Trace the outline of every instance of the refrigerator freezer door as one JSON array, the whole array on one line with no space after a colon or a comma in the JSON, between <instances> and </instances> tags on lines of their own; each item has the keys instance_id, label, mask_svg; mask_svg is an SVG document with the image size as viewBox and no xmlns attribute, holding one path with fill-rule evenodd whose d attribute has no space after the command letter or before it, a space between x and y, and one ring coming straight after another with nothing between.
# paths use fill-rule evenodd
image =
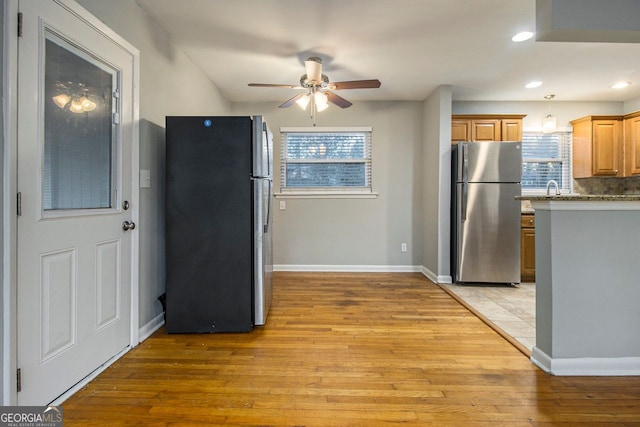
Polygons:
<instances>
[{"instance_id":1,"label":"refrigerator freezer door","mask_svg":"<svg viewBox=\"0 0 640 427\"><path fill-rule=\"evenodd\" d=\"M471 184L456 184L457 209L456 216L457 237L456 256L457 263L455 280L459 282L498 283L518 283L520 279L520 202L514 199L520 192L520 183L499 184L471 183ZM466 201L462 199L466 193ZM466 216L463 210L466 206Z\"/></svg>"},{"instance_id":2,"label":"refrigerator freezer door","mask_svg":"<svg viewBox=\"0 0 640 427\"><path fill-rule=\"evenodd\" d=\"M265 325L272 298L272 214L272 199L273 195L271 174L272 166L272 135L262 117L256 115L253 119L253 131L254 143L253 150L254 214L254 325Z\"/></svg>"},{"instance_id":3,"label":"refrigerator freezer door","mask_svg":"<svg viewBox=\"0 0 640 427\"><path fill-rule=\"evenodd\" d=\"M521 182L522 164L521 142L464 142L459 144L458 161L457 169L458 171L456 182Z\"/></svg>"}]
</instances>

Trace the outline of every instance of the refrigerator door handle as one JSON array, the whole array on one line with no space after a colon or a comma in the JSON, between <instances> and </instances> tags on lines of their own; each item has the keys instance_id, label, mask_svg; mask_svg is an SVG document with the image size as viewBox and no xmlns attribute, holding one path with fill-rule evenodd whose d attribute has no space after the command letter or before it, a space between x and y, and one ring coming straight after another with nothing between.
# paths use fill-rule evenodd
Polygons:
<instances>
[{"instance_id":1,"label":"refrigerator door handle","mask_svg":"<svg viewBox=\"0 0 640 427\"><path fill-rule=\"evenodd\" d=\"M269 141L269 130L268 130L266 122L263 122L263 144L266 144L267 164L267 176L271 176L272 173L271 168L272 163L271 160L271 153Z\"/></svg>"},{"instance_id":2,"label":"refrigerator door handle","mask_svg":"<svg viewBox=\"0 0 640 427\"><path fill-rule=\"evenodd\" d=\"M271 213L272 205L272 182L270 179L269 182L268 199L266 221L264 225L263 224L263 229L265 234L269 232L269 226Z\"/></svg>"},{"instance_id":3,"label":"refrigerator door handle","mask_svg":"<svg viewBox=\"0 0 640 427\"><path fill-rule=\"evenodd\" d=\"M461 167L462 171L462 177L461 177L463 182L466 183L468 182L468 160L467 145L464 143L460 143L460 157L462 161Z\"/></svg>"},{"instance_id":4,"label":"refrigerator door handle","mask_svg":"<svg viewBox=\"0 0 640 427\"><path fill-rule=\"evenodd\" d=\"M466 221L467 215L467 207L468 189L468 185L466 182L462 183L462 190L461 211L461 221Z\"/></svg>"}]
</instances>

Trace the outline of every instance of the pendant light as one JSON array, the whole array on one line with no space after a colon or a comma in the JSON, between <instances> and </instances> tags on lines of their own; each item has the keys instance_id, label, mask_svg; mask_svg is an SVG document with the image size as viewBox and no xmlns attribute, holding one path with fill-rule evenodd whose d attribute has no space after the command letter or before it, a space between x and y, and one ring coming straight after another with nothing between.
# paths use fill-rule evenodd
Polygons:
<instances>
[{"instance_id":1,"label":"pendant light","mask_svg":"<svg viewBox=\"0 0 640 427\"><path fill-rule=\"evenodd\" d=\"M555 96L554 94L550 94L543 97L549 101L549 111L547 115L543 120L542 125L542 129L543 133L552 133L556 131L557 122L557 118L551 114L550 107L550 102Z\"/></svg>"}]
</instances>

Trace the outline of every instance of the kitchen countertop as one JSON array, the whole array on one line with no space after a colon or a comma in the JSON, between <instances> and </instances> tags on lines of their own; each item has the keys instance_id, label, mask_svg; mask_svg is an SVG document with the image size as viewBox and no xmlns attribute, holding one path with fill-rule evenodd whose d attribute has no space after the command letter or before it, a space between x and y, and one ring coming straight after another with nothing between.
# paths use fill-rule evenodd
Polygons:
<instances>
[{"instance_id":1,"label":"kitchen countertop","mask_svg":"<svg viewBox=\"0 0 640 427\"><path fill-rule=\"evenodd\" d=\"M640 195L557 195L559 196L553 195L548 196L544 195L524 195L520 196L516 196L516 200L543 201L583 201L581 202L590 201L640 201Z\"/></svg>"}]
</instances>

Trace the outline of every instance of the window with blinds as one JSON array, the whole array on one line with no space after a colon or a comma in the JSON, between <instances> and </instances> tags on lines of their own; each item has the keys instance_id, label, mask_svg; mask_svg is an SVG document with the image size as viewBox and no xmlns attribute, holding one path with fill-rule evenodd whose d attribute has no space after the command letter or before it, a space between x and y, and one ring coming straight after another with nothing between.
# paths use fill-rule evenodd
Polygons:
<instances>
[{"instance_id":1,"label":"window with blinds","mask_svg":"<svg viewBox=\"0 0 640 427\"><path fill-rule=\"evenodd\" d=\"M333 192L340 191L363 192L371 192L371 128L281 128L281 192Z\"/></svg>"},{"instance_id":2,"label":"window with blinds","mask_svg":"<svg viewBox=\"0 0 640 427\"><path fill-rule=\"evenodd\" d=\"M545 192L548 180L556 180L562 193L568 193L572 191L571 139L571 132L548 133L550 134L528 132L524 132L522 142L522 176L521 185L523 192Z\"/></svg>"}]
</instances>

